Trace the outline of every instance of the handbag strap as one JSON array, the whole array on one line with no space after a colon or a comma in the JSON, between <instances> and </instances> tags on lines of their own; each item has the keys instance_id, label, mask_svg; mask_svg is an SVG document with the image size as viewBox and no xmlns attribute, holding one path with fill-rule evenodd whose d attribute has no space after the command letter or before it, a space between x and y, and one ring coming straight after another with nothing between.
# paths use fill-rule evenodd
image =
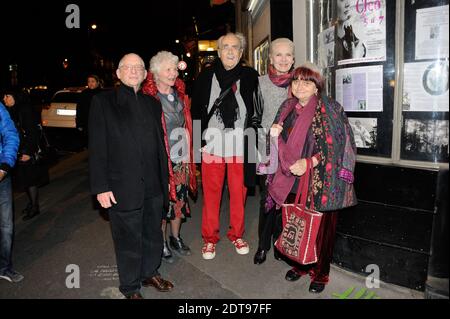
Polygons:
<instances>
[{"instance_id":1,"label":"handbag strap","mask_svg":"<svg viewBox=\"0 0 450 319\"><path fill-rule=\"evenodd\" d=\"M312 159L308 158L307 160L306 158L306 170L303 176L301 176L299 183L295 200L294 205L298 205L300 201L300 206L305 207L306 207L306 204L308 196L310 183L310 176L312 179L313 173L313 168ZM310 208L314 210L314 201L313 192L311 192L311 201Z\"/></svg>"},{"instance_id":2,"label":"handbag strap","mask_svg":"<svg viewBox=\"0 0 450 319\"><path fill-rule=\"evenodd\" d=\"M213 104L213 105L210 111L208 112L206 120L206 123L209 123L213 115L220 105L222 104L223 100L225 97L231 90L234 84L220 94Z\"/></svg>"}]
</instances>

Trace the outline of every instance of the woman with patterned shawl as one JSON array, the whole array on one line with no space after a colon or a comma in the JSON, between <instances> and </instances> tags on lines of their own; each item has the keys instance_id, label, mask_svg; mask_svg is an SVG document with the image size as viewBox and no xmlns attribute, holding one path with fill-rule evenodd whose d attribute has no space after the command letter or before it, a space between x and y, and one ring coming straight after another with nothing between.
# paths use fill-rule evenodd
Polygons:
<instances>
[{"instance_id":1,"label":"woman with patterned shawl","mask_svg":"<svg viewBox=\"0 0 450 319\"><path fill-rule=\"evenodd\" d=\"M169 159L168 165L169 169L169 210L163 221L162 227L164 239L163 260L170 263L174 261L170 248L180 255L191 255L190 249L183 241L180 235L181 222L191 215L188 199L188 191L196 195L197 188L192 150L192 120L189 99L185 92L185 84L178 76L178 57L167 51L161 51L150 60L150 71L143 86L143 92L153 96L161 102L163 111L161 120L164 131L164 137L166 149ZM168 246L166 238L166 223L170 220L171 234Z\"/></svg>"},{"instance_id":2,"label":"woman with patterned shawl","mask_svg":"<svg viewBox=\"0 0 450 319\"><path fill-rule=\"evenodd\" d=\"M353 186L353 173L355 164L356 150L352 131L342 106L336 102L322 94L324 82L316 66L309 63L295 69L291 86L292 98L287 99L281 106L271 130L271 138L278 140L278 167L276 173L268 176L268 195L266 199L266 210L278 209L284 204L293 202L298 189L299 178L305 173L307 159L311 159L314 167L308 194L313 193L315 209L323 213L316 243L318 263L306 266L297 264L284 276L289 281L296 281L303 275L310 274L311 282L309 289L310 293L318 293L322 292L329 280L330 264L332 259L335 237L337 218L337 211L357 204L356 198Z\"/></svg>"}]
</instances>

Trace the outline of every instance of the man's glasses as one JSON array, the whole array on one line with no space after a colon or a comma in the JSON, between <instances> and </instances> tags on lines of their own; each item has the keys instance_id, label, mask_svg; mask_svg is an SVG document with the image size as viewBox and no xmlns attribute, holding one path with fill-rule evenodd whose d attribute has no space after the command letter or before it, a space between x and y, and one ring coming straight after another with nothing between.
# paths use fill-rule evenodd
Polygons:
<instances>
[{"instance_id":1,"label":"man's glasses","mask_svg":"<svg viewBox=\"0 0 450 319\"><path fill-rule=\"evenodd\" d=\"M123 65L119 67L119 68L127 72L134 71L138 72L142 72L146 69L141 65Z\"/></svg>"}]
</instances>

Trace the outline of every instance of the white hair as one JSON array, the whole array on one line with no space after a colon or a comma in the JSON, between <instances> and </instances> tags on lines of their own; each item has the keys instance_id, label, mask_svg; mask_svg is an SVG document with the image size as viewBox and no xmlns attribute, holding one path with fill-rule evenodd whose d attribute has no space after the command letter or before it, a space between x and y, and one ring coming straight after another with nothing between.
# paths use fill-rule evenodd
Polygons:
<instances>
[{"instance_id":1,"label":"white hair","mask_svg":"<svg viewBox=\"0 0 450 319\"><path fill-rule=\"evenodd\" d=\"M230 36L234 36L239 40L240 44L240 48L241 50L245 50L246 46L246 40L243 34L241 33L232 33L230 32L225 35L220 37L218 40L218 49L221 49L222 47L222 42L225 37Z\"/></svg>"},{"instance_id":2,"label":"white hair","mask_svg":"<svg viewBox=\"0 0 450 319\"><path fill-rule=\"evenodd\" d=\"M123 56L119 62L118 68L122 67L124 63L124 60L130 56L135 56L139 58L141 63L144 68L145 68L145 64L143 60L138 54L132 53L128 53Z\"/></svg>"},{"instance_id":3,"label":"white hair","mask_svg":"<svg viewBox=\"0 0 450 319\"><path fill-rule=\"evenodd\" d=\"M272 55L273 53L273 49L276 45L281 44L287 44L290 48L293 54L295 54L295 47L294 42L287 38L279 38L272 41L270 47L270 53L268 54Z\"/></svg>"},{"instance_id":4,"label":"white hair","mask_svg":"<svg viewBox=\"0 0 450 319\"><path fill-rule=\"evenodd\" d=\"M173 63L176 67L178 66L179 58L175 55L170 52L166 51L161 51L151 58L150 63L150 72L156 77L160 70L161 66L164 62L169 62Z\"/></svg>"}]
</instances>

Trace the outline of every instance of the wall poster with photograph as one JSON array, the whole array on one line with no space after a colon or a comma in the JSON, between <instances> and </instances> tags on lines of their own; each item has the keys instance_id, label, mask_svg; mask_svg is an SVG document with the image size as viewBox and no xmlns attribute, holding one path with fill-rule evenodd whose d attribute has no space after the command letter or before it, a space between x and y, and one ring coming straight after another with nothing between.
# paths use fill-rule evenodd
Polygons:
<instances>
[{"instance_id":1,"label":"wall poster with photograph","mask_svg":"<svg viewBox=\"0 0 450 319\"><path fill-rule=\"evenodd\" d=\"M357 148L368 149L376 149L377 145L377 138L378 122L377 118L355 118L349 117L348 119L353 131L355 141Z\"/></svg>"},{"instance_id":2,"label":"wall poster with photograph","mask_svg":"<svg viewBox=\"0 0 450 319\"><path fill-rule=\"evenodd\" d=\"M352 68L340 69L336 71L336 99L340 104L344 106L345 111L350 112L383 112L383 66L379 66L375 66Z\"/></svg>"},{"instance_id":3,"label":"wall poster with photograph","mask_svg":"<svg viewBox=\"0 0 450 319\"><path fill-rule=\"evenodd\" d=\"M422 112L448 112L449 108L449 65L448 61L442 61L438 61L411 63L405 63L404 74L403 109L403 111Z\"/></svg>"},{"instance_id":4,"label":"wall poster with photograph","mask_svg":"<svg viewBox=\"0 0 450 319\"><path fill-rule=\"evenodd\" d=\"M416 25L416 60L448 58L449 54L449 5L442 6L420 9L417 10Z\"/></svg>"},{"instance_id":5,"label":"wall poster with photograph","mask_svg":"<svg viewBox=\"0 0 450 319\"><path fill-rule=\"evenodd\" d=\"M413 160L417 160L437 162L448 162L449 158L449 120L431 120L405 119L402 141L402 153L403 157Z\"/></svg>"},{"instance_id":6,"label":"wall poster with photograph","mask_svg":"<svg viewBox=\"0 0 450 319\"><path fill-rule=\"evenodd\" d=\"M336 28L332 27L325 30L318 35L318 52L319 58L318 56L319 61L318 66L323 69L335 66L334 57L335 59L335 51L334 53L335 43L334 39L335 33L335 29Z\"/></svg>"},{"instance_id":7,"label":"wall poster with photograph","mask_svg":"<svg viewBox=\"0 0 450 319\"><path fill-rule=\"evenodd\" d=\"M361 63L386 61L386 21L387 17L386 10L386 0L337 0L335 3L335 17L336 23L335 46L335 60L338 65L342 65L354 63Z\"/></svg>"}]
</instances>

